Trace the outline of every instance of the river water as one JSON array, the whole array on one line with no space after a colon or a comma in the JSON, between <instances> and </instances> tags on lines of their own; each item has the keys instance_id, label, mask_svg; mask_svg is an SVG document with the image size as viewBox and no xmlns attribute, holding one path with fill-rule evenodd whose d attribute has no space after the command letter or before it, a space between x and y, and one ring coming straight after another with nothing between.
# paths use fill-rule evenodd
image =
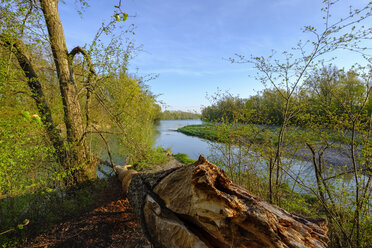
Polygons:
<instances>
[{"instance_id":1,"label":"river water","mask_svg":"<svg viewBox=\"0 0 372 248\"><path fill-rule=\"evenodd\" d=\"M225 154L233 154L237 157L241 157L241 150L234 148L226 153L226 149L225 145L212 142L201 138L189 136L176 131L179 128L189 125L195 125L204 123L200 120L162 120L157 127L158 133L156 137L155 145L160 146L166 149L170 148L174 154L181 153L185 153L192 159L196 160L202 154L213 163L221 163L218 165L227 171L232 168L226 167L227 155ZM309 186L315 186L316 181L312 163L308 161L303 161L296 159L290 159L283 159L283 163L288 165L287 173L283 173L285 178L284 179L291 187L295 187L297 192L301 192L304 190L296 184L293 179L294 178L300 179L305 184ZM234 172L238 172L235 170L245 171L250 170L264 178L267 176L267 167L266 162L253 152L251 151L245 154L245 158L239 161L239 168L233 167ZM350 175L349 177L342 180L332 180L328 181L335 186L344 188L347 191L352 190L356 186ZM329 174L336 174L341 172L339 168L330 168ZM228 160L236 164L238 163L233 158L229 157Z\"/></svg>"},{"instance_id":2,"label":"river water","mask_svg":"<svg viewBox=\"0 0 372 248\"><path fill-rule=\"evenodd\" d=\"M174 154L181 153L185 153L192 159L197 160L201 153L210 161L226 171L231 173L242 172L252 173L266 180L267 178L267 162L261 158L261 156L252 151L247 151L234 147L227 147L226 145L216 143L200 138L186 135L175 130L184 126L191 125L203 124L202 120L162 120L156 127L158 131L155 140L155 146L159 146L165 149L171 149ZM292 179L301 180L306 186L315 187L316 180L313 167L311 162L287 158L282 160L284 169L286 173L282 173L283 180L288 183L291 188L298 192L307 192ZM345 194L355 189L355 182L351 174L341 179L332 179L327 182L337 188L342 188ZM121 164L125 163L123 158L118 151L121 143L114 140L110 140L113 153L113 159L115 164ZM113 174L112 169L103 165L99 165L97 172L99 177L106 177ZM329 168L328 175L334 175L342 172L341 168ZM108 160L107 154L103 153L103 159ZM359 180L366 180L365 176L361 175Z\"/></svg>"},{"instance_id":3,"label":"river water","mask_svg":"<svg viewBox=\"0 0 372 248\"><path fill-rule=\"evenodd\" d=\"M155 146L159 146L165 149L170 148L174 154L181 153L185 153L192 159L197 160L200 154L204 155L208 159L212 162L220 161L220 167L224 163L223 158L225 153L234 154L229 159L233 164L237 160L233 158L238 155L240 151L237 148L227 151L223 144L219 144L200 138L186 135L176 131L179 128L189 125L196 125L203 124L203 121L199 120L162 120L157 127L158 133L156 137ZM261 169L255 173L265 174L266 166L264 162L252 153L248 154L246 159L242 159L241 163L244 168L240 168L244 170L253 168L256 170ZM307 162L296 160L294 164L292 160L291 163L296 165L292 168L294 175L298 176L299 174L303 174L303 179L310 175L313 179L312 170L310 164ZM226 170L227 168L222 168Z\"/></svg>"},{"instance_id":4,"label":"river water","mask_svg":"<svg viewBox=\"0 0 372 248\"><path fill-rule=\"evenodd\" d=\"M155 145L160 146L166 149L170 148L174 154L181 153L187 154L190 158L195 160L198 159L199 155L202 154L207 157L210 156L210 142L200 138L196 137L188 136L180 132L175 131L179 128L189 125L196 125L204 123L200 120L162 120L157 127L158 133L156 137Z\"/></svg>"}]
</instances>

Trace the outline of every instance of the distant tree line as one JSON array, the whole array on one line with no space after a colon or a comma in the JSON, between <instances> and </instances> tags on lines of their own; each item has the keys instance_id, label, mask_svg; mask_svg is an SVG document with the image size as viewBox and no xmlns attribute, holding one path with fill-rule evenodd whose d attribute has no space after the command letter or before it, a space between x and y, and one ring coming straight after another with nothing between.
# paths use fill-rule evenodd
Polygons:
<instances>
[{"instance_id":1,"label":"distant tree line","mask_svg":"<svg viewBox=\"0 0 372 248\"><path fill-rule=\"evenodd\" d=\"M361 114L366 122L372 111L372 99L370 95L365 103L366 96L370 90L363 79L359 77L357 72L352 70L347 72L340 70L333 66L328 66L316 71L305 80L303 86L294 95L291 105L291 112L295 113L290 119L290 124L294 125L305 126L310 122L321 124L328 127L337 125L341 118L334 118L334 116L341 116L346 114L350 111L356 110L362 106L366 105ZM282 125L283 121L283 110L285 106L285 100L280 96L281 92L274 88L268 88L257 94L246 99L226 94L217 98L210 106L206 107L202 110L202 116L203 120L214 122L231 122L276 125Z\"/></svg>"},{"instance_id":2,"label":"distant tree line","mask_svg":"<svg viewBox=\"0 0 372 248\"><path fill-rule=\"evenodd\" d=\"M177 120L194 119L200 119L202 115L195 113L180 111L170 111L166 110L160 114L160 119L163 120Z\"/></svg>"},{"instance_id":3,"label":"distant tree line","mask_svg":"<svg viewBox=\"0 0 372 248\"><path fill-rule=\"evenodd\" d=\"M370 66L365 70L358 68L345 72L332 66L317 69L312 67L311 72L298 84L277 83L273 81L272 88L267 88L256 95L243 99L227 93L214 95L211 106L202 109L202 120L219 123L215 125L205 125L199 128L194 126L189 127L189 133L219 141L212 143L212 161L222 167L232 179L255 193L264 197L269 201L307 215L314 214L327 217L329 230L329 247L369 247L372 235L371 222L371 185L372 181L371 150L371 133L372 107ZM306 169L298 172L296 168L300 163L297 158L307 161ZM335 159L340 159L345 155L345 159L336 166L332 165L331 153ZM311 182L307 180L307 168L316 176ZM295 185L299 185L307 194L296 194ZM279 68L266 66L264 72L274 72ZM263 180L257 179L259 173L263 174ZM283 76L289 71L288 66L284 71ZM287 182L292 184L290 191Z\"/></svg>"}]
</instances>

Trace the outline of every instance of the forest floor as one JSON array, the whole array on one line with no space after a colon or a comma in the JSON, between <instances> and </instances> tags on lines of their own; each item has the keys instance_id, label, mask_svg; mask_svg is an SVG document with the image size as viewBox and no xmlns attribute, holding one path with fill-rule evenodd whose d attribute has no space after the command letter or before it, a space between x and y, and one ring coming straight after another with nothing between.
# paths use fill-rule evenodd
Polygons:
<instances>
[{"instance_id":1,"label":"forest floor","mask_svg":"<svg viewBox=\"0 0 372 248\"><path fill-rule=\"evenodd\" d=\"M128 199L122 194L121 184L117 178L115 177L101 180L107 180L106 186L92 196L95 204L92 210L84 213L77 218L66 220L54 226L49 232L40 234L36 237L27 240L19 246L21 247L30 248L58 248L74 248L93 247L98 248L102 247L119 248L150 248L151 246L145 237L135 216L133 209L130 205ZM184 165L173 158L169 162L163 165L154 166L151 172L168 169Z\"/></svg>"},{"instance_id":2,"label":"forest floor","mask_svg":"<svg viewBox=\"0 0 372 248\"><path fill-rule=\"evenodd\" d=\"M108 179L108 186L94 196L96 203L96 208L88 212L83 214L78 218L67 220L54 226L49 232L42 234L31 240L28 240L20 246L29 248L44 247L64 247L68 248L81 247L93 247L97 248L102 247L118 247L128 248L151 247L142 232L139 224L135 218L134 212L129 203L128 199L124 197L121 188L121 184L115 177Z\"/></svg>"}]
</instances>

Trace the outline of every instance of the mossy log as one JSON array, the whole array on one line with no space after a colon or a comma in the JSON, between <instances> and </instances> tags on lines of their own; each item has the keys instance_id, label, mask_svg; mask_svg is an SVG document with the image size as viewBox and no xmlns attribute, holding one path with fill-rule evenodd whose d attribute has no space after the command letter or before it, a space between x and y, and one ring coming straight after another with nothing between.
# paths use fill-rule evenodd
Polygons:
<instances>
[{"instance_id":1,"label":"mossy log","mask_svg":"<svg viewBox=\"0 0 372 248\"><path fill-rule=\"evenodd\" d=\"M130 173L131 177L120 176L126 180L123 185L130 183L128 191L128 197L136 213L145 234L155 248L173 248L180 247L184 248L205 247L223 248L232 247L249 247L256 248L273 247L277 248L312 247L326 247L327 237L327 219L312 219L292 214L253 195L246 190L232 183L223 171L201 156L195 164L154 173L135 173L131 170L123 169L124 173Z\"/></svg>"}]
</instances>

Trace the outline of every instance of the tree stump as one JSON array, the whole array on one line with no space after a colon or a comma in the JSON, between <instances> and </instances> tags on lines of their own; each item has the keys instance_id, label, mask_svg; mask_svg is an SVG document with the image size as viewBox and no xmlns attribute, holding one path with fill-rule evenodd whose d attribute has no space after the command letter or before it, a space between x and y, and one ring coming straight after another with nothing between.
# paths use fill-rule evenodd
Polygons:
<instances>
[{"instance_id":1,"label":"tree stump","mask_svg":"<svg viewBox=\"0 0 372 248\"><path fill-rule=\"evenodd\" d=\"M156 248L197 247L212 247L216 248L241 247L259 248L268 247L282 248L289 247L326 247L327 237L327 219L311 219L290 213L251 194L246 190L232 183L223 171L201 156L195 164L154 173L131 173L131 177L128 193L128 198L136 213L145 234L149 240Z\"/></svg>"}]
</instances>

